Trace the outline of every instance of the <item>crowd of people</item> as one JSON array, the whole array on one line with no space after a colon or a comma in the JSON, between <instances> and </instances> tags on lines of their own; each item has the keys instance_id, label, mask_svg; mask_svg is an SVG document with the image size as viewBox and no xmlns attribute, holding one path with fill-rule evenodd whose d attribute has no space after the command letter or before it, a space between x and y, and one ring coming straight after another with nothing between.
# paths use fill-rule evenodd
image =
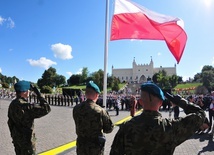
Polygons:
<instances>
[{"instance_id":1,"label":"crowd of people","mask_svg":"<svg viewBox=\"0 0 214 155\"><path fill-rule=\"evenodd\" d=\"M14 91L9 90L11 89L0 88L0 98L7 99L11 99L15 98L16 94L16 92Z\"/></svg>"}]
</instances>

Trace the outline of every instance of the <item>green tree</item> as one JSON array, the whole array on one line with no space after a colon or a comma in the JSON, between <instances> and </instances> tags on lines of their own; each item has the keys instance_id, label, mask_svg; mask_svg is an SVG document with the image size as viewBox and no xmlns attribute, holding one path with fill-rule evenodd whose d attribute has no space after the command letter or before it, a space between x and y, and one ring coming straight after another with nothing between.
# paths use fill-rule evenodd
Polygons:
<instances>
[{"instance_id":1,"label":"green tree","mask_svg":"<svg viewBox=\"0 0 214 155\"><path fill-rule=\"evenodd\" d=\"M115 77L113 80L113 84L112 89L114 91L119 91L119 82L118 78Z\"/></svg>"},{"instance_id":2,"label":"green tree","mask_svg":"<svg viewBox=\"0 0 214 155\"><path fill-rule=\"evenodd\" d=\"M160 70L157 76L157 82L160 87L163 88L164 84L165 84L166 78L164 77L165 75L164 76L165 72L161 71Z\"/></svg>"},{"instance_id":3,"label":"green tree","mask_svg":"<svg viewBox=\"0 0 214 155\"><path fill-rule=\"evenodd\" d=\"M81 75L79 74L76 74L72 75L68 80L67 79L68 85L72 86L73 85L79 85L80 83Z\"/></svg>"},{"instance_id":4,"label":"green tree","mask_svg":"<svg viewBox=\"0 0 214 155\"><path fill-rule=\"evenodd\" d=\"M60 75L59 76L56 72L56 69L52 67L48 68L50 69L45 70L43 74L42 73L42 78L38 79L37 84L43 94L42 89L43 91L42 87L44 86L48 86L52 88L56 86L62 85L65 84L66 78L64 76Z\"/></svg>"},{"instance_id":5,"label":"green tree","mask_svg":"<svg viewBox=\"0 0 214 155\"><path fill-rule=\"evenodd\" d=\"M158 83L158 79L159 73L155 73L152 78L152 80L154 83Z\"/></svg>"},{"instance_id":6,"label":"green tree","mask_svg":"<svg viewBox=\"0 0 214 155\"><path fill-rule=\"evenodd\" d=\"M169 76L169 81L171 88L174 88L178 83L178 76L174 74L175 75Z\"/></svg>"},{"instance_id":7,"label":"green tree","mask_svg":"<svg viewBox=\"0 0 214 155\"><path fill-rule=\"evenodd\" d=\"M113 80L114 80L113 76L107 76L107 87L108 87L112 88L113 84Z\"/></svg>"},{"instance_id":8,"label":"green tree","mask_svg":"<svg viewBox=\"0 0 214 155\"><path fill-rule=\"evenodd\" d=\"M40 89L44 86L50 86L52 88L56 85L55 80L56 74L57 76L56 71L56 69L52 67L48 68L50 69L45 70L43 74L42 73L42 78L38 79L37 84Z\"/></svg>"},{"instance_id":9,"label":"green tree","mask_svg":"<svg viewBox=\"0 0 214 155\"><path fill-rule=\"evenodd\" d=\"M43 93L50 94L54 91L53 90L50 86L43 86L41 89L42 94Z\"/></svg>"},{"instance_id":10,"label":"green tree","mask_svg":"<svg viewBox=\"0 0 214 155\"><path fill-rule=\"evenodd\" d=\"M204 71L202 74L202 80L203 86L205 86L207 88L210 93L211 91L213 86L214 80L214 72L210 71Z\"/></svg>"},{"instance_id":11,"label":"green tree","mask_svg":"<svg viewBox=\"0 0 214 155\"><path fill-rule=\"evenodd\" d=\"M210 71L214 72L214 68L212 66L206 65L204 67L203 65L202 72L202 73L206 71Z\"/></svg>"},{"instance_id":12,"label":"green tree","mask_svg":"<svg viewBox=\"0 0 214 155\"><path fill-rule=\"evenodd\" d=\"M178 78L178 83L182 83L183 81L183 77L179 76L177 76Z\"/></svg>"},{"instance_id":13,"label":"green tree","mask_svg":"<svg viewBox=\"0 0 214 155\"><path fill-rule=\"evenodd\" d=\"M198 73L194 75L194 80L192 81L198 82L202 82L202 77L201 73Z\"/></svg>"},{"instance_id":14,"label":"green tree","mask_svg":"<svg viewBox=\"0 0 214 155\"><path fill-rule=\"evenodd\" d=\"M64 85L66 82L66 77L62 75L56 75L55 78L55 84L58 88L60 85Z\"/></svg>"},{"instance_id":15,"label":"green tree","mask_svg":"<svg viewBox=\"0 0 214 155\"><path fill-rule=\"evenodd\" d=\"M88 73L88 68L87 67L83 67L81 76L80 81L82 83L86 83L86 81L88 77L89 71Z\"/></svg>"},{"instance_id":16,"label":"green tree","mask_svg":"<svg viewBox=\"0 0 214 155\"><path fill-rule=\"evenodd\" d=\"M162 70L158 72L153 79L154 79L158 82L155 82L163 89L170 89L176 86L178 82L178 77L177 75L167 76L167 72L164 70Z\"/></svg>"},{"instance_id":17,"label":"green tree","mask_svg":"<svg viewBox=\"0 0 214 155\"><path fill-rule=\"evenodd\" d=\"M203 80L201 80L203 84L203 86L205 86L208 90L210 93L213 89L214 91L214 67L207 65L206 65L202 68L201 79Z\"/></svg>"},{"instance_id":18,"label":"green tree","mask_svg":"<svg viewBox=\"0 0 214 155\"><path fill-rule=\"evenodd\" d=\"M10 84L14 84L15 82L16 81L18 82L19 80L16 76L10 77L8 77L0 73L0 83L3 84L4 82L4 85L8 85L8 89L10 85ZM15 79L16 79L16 80L15 80Z\"/></svg>"},{"instance_id":19,"label":"green tree","mask_svg":"<svg viewBox=\"0 0 214 155\"><path fill-rule=\"evenodd\" d=\"M99 86L100 90L103 90L103 86L104 72L102 69L100 69L96 72L93 72L92 74L92 78L95 83Z\"/></svg>"}]
</instances>

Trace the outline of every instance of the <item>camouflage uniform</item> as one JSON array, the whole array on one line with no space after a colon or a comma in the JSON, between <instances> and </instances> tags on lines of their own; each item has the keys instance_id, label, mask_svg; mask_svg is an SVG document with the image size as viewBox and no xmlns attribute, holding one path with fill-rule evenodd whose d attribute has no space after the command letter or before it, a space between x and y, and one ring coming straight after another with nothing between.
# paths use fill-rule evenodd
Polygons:
<instances>
[{"instance_id":1,"label":"camouflage uniform","mask_svg":"<svg viewBox=\"0 0 214 155\"><path fill-rule=\"evenodd\" d=\"M102 155L104 151L105 139L105 135L104 137L103 133L108 133L112 132L114 126L110 118L110 117L106 111L94 102L91 100L87 99L87 100L75 106L73 110L73 117L76 125L77 143L77 154L80 155Z\"/></svg>"},{"instance_id":2,"label":"camouflage uniform","mask_svg":"<svg viewBox=\"0 0 214 155\"><path fill-rule=\"evenodd\" d=\"M28 101L21 97L17 97L19 98L14 99L11 103L8 110L8 124L15 149L16 155L34 155L36 154L35 141L36 140L34 130L34 120L35 118L39 118L49 113L51 109L49 105L47 104L39 104L41 105L28 103Z\"/></svg>"},{"instance_id":3,"label":"camouflage uniform","mask_svg":"<svg viewBox=\"0 0 214 155\"><path fill-rule=\"evenodd\" d=\"M170 120L166 118L162 118L161 114L157 111L143 111L141 115L134 117L129 121L121 125L115 137L111 147L110 155L168 155L172 155L176 147L189 138L195 133L203 123L205 119L205 114L203 110L199 107L186 102L188 101L183 100L179 106L185 110L183 111L187 114L185 117L174 120Z\"/></svg>"},{"instance_id":4,"label":"camouflage uniform","mask_svg":"<svg viewBox=\"0 0 214 155\"><path fill-rule=\"evenodd\" d=\"M136 111L137 103L136 98L133 96L131 96L130 101L130 114L133 118L134 116Z\"/></svg>"}]
</instances>

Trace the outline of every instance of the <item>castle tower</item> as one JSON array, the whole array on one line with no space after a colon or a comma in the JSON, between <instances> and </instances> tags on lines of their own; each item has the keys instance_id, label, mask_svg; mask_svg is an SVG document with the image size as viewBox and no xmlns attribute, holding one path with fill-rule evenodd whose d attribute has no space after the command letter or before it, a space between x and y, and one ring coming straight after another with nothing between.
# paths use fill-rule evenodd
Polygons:
<instances>
[{"instance_id":1,"label":"castle tower","mask_svg":"<svg viewBox=\"0 0 214 155\"><path fill-rule=\"evenodd\" d=\"M137 65L135 61L135 57L134 57L132 65L134 69Z\"/></svg>"},{"instance_id":2,"label":"castle tower","mask_svg":"<svg viewBox=\"0 0 214 155\"><path fill-rule=\"evenodd\" d=\"M153 65L154 67L153 59L152 61L152 57L151 55L151 60L149 65L153 68L154 68Z\"/></svg>"}]
</instances>

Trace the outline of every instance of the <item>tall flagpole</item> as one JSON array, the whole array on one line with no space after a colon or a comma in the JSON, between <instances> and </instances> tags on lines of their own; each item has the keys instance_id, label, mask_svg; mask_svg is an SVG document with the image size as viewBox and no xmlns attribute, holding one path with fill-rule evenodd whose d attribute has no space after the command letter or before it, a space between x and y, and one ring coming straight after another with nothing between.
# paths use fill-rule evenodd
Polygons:
<instances>
[{"instance_id":1,"label":"tall flagpole","mask_svg":"<svg viewBox=\"0 0 214 155\"><path fill-rule=\"evenodd\" d=\"M108 25L109 17L108 13L109 7L109 0L106 0L106 9L105 24L105 43L104 48L105 46L104 53L104 72L103 87L103 103L105 107L106 109L107 107L106 101L107 99L107 72L108 56Z\"/></svg>"}]
</instances>

